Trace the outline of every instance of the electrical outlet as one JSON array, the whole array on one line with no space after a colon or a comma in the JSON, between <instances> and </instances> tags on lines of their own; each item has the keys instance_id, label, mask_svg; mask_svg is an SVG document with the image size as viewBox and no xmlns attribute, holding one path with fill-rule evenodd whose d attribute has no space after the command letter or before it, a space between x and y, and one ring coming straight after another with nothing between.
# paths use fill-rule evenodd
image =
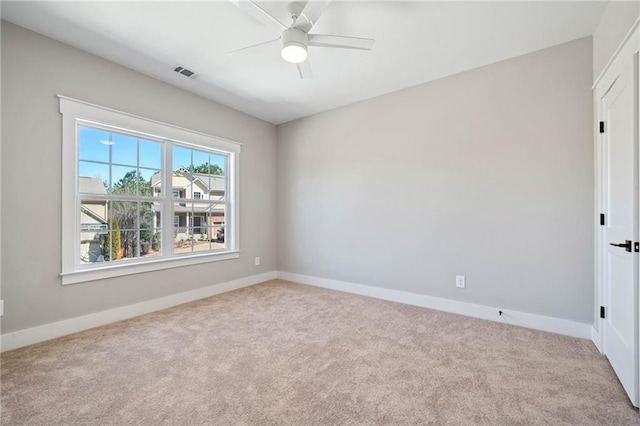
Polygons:
<instances>
[{"instance_id":1,"label":"electrical outlet","mask_svg":"<svg viewBox=\"0 0 640 426\"><path fill-rule=\"evenodd\" d=\"M456 287L459 288L465 288L466 284L465 281L465 276L456 276Z\"/></svg>"},{"instance_id":2,"label":"electrical outlet","mask_svg":"<svg viewBox=\"0 0 640 426\"><path fill-rule=\"evenodd\" d=\"M4 314L4 301L2 300L0 300L0 316L3 316Z\"/></svg>"},{"instance_id":3,"label":"electrical outlet","mask_svg":"<svg viewBox=\"0 0 640 426\"><path fill-rule=\"evenodd\" d=\"M255 257L255 266L259 266L260 264L260 257Z\"/></svg>"}]
</instances>

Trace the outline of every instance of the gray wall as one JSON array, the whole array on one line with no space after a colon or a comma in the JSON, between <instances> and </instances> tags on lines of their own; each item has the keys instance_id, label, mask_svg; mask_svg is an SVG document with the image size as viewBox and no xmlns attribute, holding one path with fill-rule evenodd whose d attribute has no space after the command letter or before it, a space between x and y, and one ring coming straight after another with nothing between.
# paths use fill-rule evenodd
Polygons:
<instances>
[{"instance_id":1,"label":"gray wall","mask_svg":"<svg viewBox=\"0 0 640 426\"><path fill-rule=\"evenodd\" d=\"M2 296L5 301L5 314L2 324L2 333L9 332L223 282L275 269L276 208L274 195L276 188L276 130L273 125L171 86L105 60L3 21L1 38L2 72L2 192ZM59 276L61 261L61 121L56 94L61 94L243 143L240 177L240 245L242 253L239 259L66 286L62 287ZM261 256L261 266L254 267L254 256Z\"/></svg>"},{"instance_id":2,"label":"gray wall","mask_svg":"<svg viewBox=\"0 0 640 426\"><path fill-rule=\"evenodd\" d=\"M598 26L594 32L593 37L593 76L594 80L598 77L634 23L640 15L640 1L610 1L602 16Z\"/></svg>"},{"instance_id":3,"label":"gray wall","mask_svg":"<svg viewBox=\"0 0 640 426\"><path fill-rule=\"evenodd\" d=\"M278 270L448 298L589 323L593 321L593 220L592 57L592 38L586 38L278 126ZM467 289L455 289L456 274L467 276Z\"/></svg>"}]
</instances>

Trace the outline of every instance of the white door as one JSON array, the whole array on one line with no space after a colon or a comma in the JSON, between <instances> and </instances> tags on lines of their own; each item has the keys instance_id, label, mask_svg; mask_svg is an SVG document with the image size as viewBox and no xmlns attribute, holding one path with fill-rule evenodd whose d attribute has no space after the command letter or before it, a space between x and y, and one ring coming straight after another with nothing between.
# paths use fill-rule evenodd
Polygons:
<instances>
[{"instance_id":1,"label":"white door","mask_svg":"<svg viewBox=\"0 0 640 426\"><path fill-rule=\"evenodd\" d=\"M606 216L603 242L604 258L604 289L605 295L604 344L603 350L634 406L638 406L638 321L637 314L638 294L638 255L635 251L635 244L638 240L638 230L636 225L638 216L637 128L637 78L636 63L631 57L619 69L619 75L601 100L600 109L604 123L603 143L604 177L604 201Z\"/></svg>"}]
</instances>

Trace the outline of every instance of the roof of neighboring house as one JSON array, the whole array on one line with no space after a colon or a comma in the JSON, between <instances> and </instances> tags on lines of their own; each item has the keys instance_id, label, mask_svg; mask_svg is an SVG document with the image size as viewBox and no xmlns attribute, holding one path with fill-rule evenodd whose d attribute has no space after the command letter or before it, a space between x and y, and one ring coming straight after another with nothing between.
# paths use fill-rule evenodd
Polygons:
<instances>
[{"instance_id":1,"label":"roof of neighboring house","mask_svg":"<svg viewBox=\"0 0 640 426\"><path fill-rule=\"evenodd\" d=\"M107 222L104 218L94 211L88 208L87 208L83 205L81 205L81 211L88 216L92 218L98 222L102 224L106 224Z\"/></svg>"},{"instance_id":2,"label":"roof of neighboring house","mask_svg":"<svg viewBox=\"0 0 640 426\"><path fill-rule=\"evenodd\" d=\"M79 176L79 183L78 181L79 186L78 188L80 193L106 194L107 194L107 190L101 178L96 178Z\"/></svg>"},{"instance_id":3,"label":"roof of neighboring house","mask_svg":"<svg viewBox=\"0 0 640 426\"><path fill-rule=\"evenodd\" d=\"M174 176L178 175L187 176L187 177L192 176L193 181L198 180L210 191L220 191L222 192L226 190L225 175L213 175L202 173L192 173L182 166L173 172ZM161 183L160 173L155 173L151 180L152 186L156 186Z\"/></svg>"}]
</instances>

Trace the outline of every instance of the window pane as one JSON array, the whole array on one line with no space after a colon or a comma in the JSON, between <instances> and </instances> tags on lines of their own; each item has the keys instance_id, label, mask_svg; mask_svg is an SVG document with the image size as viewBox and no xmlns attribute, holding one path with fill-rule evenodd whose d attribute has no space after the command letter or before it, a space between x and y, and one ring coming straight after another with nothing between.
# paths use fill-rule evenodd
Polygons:
<instances>
[{"instance_id":1,"label":"window pane","mask_svg":"<svg viewBox=\"0 0 640 426\"><path fill-rule=\"evenodd\" d=\"M191 163L191 150L178 146L174 146L172 150L172 170L175 172L181 168L188 170Z\"/></svg>"},{"instance_id":2,"label":"window pane","mask_svg":"<svg viewBox=\"0 0 640 426\"><path fill-rule=\"evenodd\" d=\"M114 261L118 260L123 258L123 251L121 247L121 233L119 229L111 230L101 235L101 250L103 259L107 262Z\"/></svg>"},{"instance_id":3,"label":"window pane","mask_svg":"<svg viewBox=\"0 0 640 426\"><path fill-rule=\"evenodd\" d=\"M107 202L104 200L82 200L80 206L80 255L81 263L95 263L104 261L102 254L101 240L102 236L107 234L108 230L106 219L107 217Z\"/></svg>"},{"instance_id":4,"label":"window pane","mask_svg":"<svg viewBox=\"0 0 640 426\"><path fill-rule=\"evenodd\" d=\"M208 208L209 216L208 225L210 228L209 233L212 242L211 249L214 250L225 248L225 215L226 205L222 204L209 204Z\"/></svg>"},{"instance_id":5,"label":"window pane","mask_svg":"<svg viewBox=\"0 0 640 426\"><path fill-rule=\"evenodd\" d=\"M109 166L106 164L79 161L79 172L78 189L80 193L107 194L107 189L109 185Z\"/></svg>"},{"instance_id":6,"label":"window pane","mask_svg":"<svg viewBox=\"0 0 640 426\"><path fill-rule=\"evenodd\" d=\"M120 232L121 243L122 253L124 259L134 258L139 256L138 248L139 238L139 233L138 229L121 229Z\"/></svg>"},{"instance_id":7,"label":"window pane","mask_svg":"<svg viewBox=\"0 0 640 426\"><path fill-rule=\"evenodd\" d=\"M159 196L160 193L159 190L161 186L160 175L160 171L151 169L139 168L139 190L141 196ZM154 187L154 179L156 184Z\"/></svg>"},{"instance_id":8,"label":"window pane","mask_svg":"<svg viewBox=\"0 0 640 426\"><path fill-rule=\"evenodd\" d=\"M110 232L107 239L103 240L103 255L105 259L111 261L134 258L138 256L138 245L139 233L138 229L139 219L139 211L138 202L134 201L109 201L107 209L109 219L107 222Z\"/></svg>"},{"instance_id":9,"label":"window pane","mask_svg":"<svg viewBox=\"0 0 640 426\"><path fill-rule=\"evenodd\" d=\"M202 200L206 198L203 195L207 193L208 191L207 185L197 178L190 187L186 191L186 198L197 200Z\"/></svg>"},{"instance_id":10,"label":"window pane","mask_svg":"<svg viewBox=\"0 0 640 426\"><path fill-rule=\"evenodd\" d=\"M209 228L209 234L212 236L211 241L211 249L214 250L225 249L225 228L222 226L213 226Z\"/></svg>"},{"instance_id":11,"label":"window pane","mask_svg":"<svg viewBox=\"0 0 640 426\"><path fill-rule=\"evenodd\" d=\"M226 186L224 173L225 157L223 156L211 154L199 151L194 151L194 159L197 155L203 163L195 165L193 174L194 182L193 187L194 199L211 200L218 200L223 199ZM200 198L195 197L195 192L201 192Z\"/></svg>"},{"instance_id":12,"label":"window pane","mask_svg":"<svg viewBox=\"0 0 640 426\"><path fill-rule=\"evenodd\" d=\"M186 253L194 251L209 251L211 248L211 239L215 239L216 235L210 232L214 229L209 225L210 219L210 215L214 205L209 203L179 203L174 203L174 253Z\"/></svg>"},{"instance_id":13,"label":"window pane","mask_svg":"<svg viewBox=\"0 0 640 426\"><path fill-rule=\"evenodd\" d=\"M138 195L138 176L135 168L120 166L112 166L112 193L118 195Z\"/></svg>"},{"instance_id":14,"label":"window pane","mask_svg":"<svg viewBox=\"0 0 640 426\"><path fill-rule=\"evenodd\" d=\"M137 167L138 154L137 153L137 138L120 134L112 133L112 163L127 165Z\"/></svg>"},{"instance_id":15,"label":"window pane","mask_svg":"<svg viewBox=\"0 0 640 426\"><path fill-rule=\"evenodd\" d=\"M149 230L145 228L141 228L140 233L140 253L141 257L153 257L161 255L161 231L158 227L155 232Z\"/></svg>"},{"instance_id":16,"label":"window pane","mask_svg":"<svg viewBox=\"0 0 640 426\"><path fill-rule=\"evenodd\" d=\"M162 165L162 144L159 142L151 141L140 139L139 142L139 166L142 167L156 169L161 169Z\"/></svg>"},{"instance_id":17,"label":"window pane","mask_svg":"<svg viewBox=\"0 0 640 426\"><path fill-rule=\"evenodd\" d=\"M162 175L161 171L159 171L152 174L151 179L151 187L152 195L155 197L161 197L163 196L162 189L163 185L162 180Z\"/></svg>"},{"instance_id":18,"label":"window pane","mask_svg":"<svg viewBox=\"0 0 640 426\"><path fill-rule=\"evenodd\" d=\"M161 219L162 203L156 202L140 202L140 254L142 257L157 256L161 254Z\"/></svg>"},{"instance_id":19,"label":"window pane","mask_svg":"<svg viewBox=\"0 0 640 426\"><path fill-rule=\"evenodd\" d=\"M210 157L210 167L209 174L216 175L226 175L226 156L221 155L211 154Z\"/></svg>"},{"instance_id":20,"label":"window pane","mask_svg":"<svg viewBox=\"0 0 640 426\"><path fill-rule=\"evenodd\" d=\"M217 175L210 175L209 178L210 185L209 192L209 200L225 200L226 182L225 176Z\"/></svg>"},{"instance_id":21,"label":"window pane","mask_svg":"<svg viewBox=\"0 0 640 426\"><path fill-rule=\"evenodd\" d=\"M207 235L208 228L204 227L205 228L199 228L197 227L193 229L193 251L196 252L211 251L211 244L210 240Z\"/></svg>"},{"instance_id":22,"label":"window pane","mask_svg":"<svg viewBox=\"0 0 640 426\"><path fill-rule=\"evenodd\" d=\"M191 203L174 203L174 230L173 228L174 236L174 253L182 253L191 252L192 248L191 234L190 229L192 221L192 211L193 207Z\"/></svg>"},{"instance_id":23,"label":"window pane","mask_svg":"<svg viewBox=\"0 0 640 426\"><path fill-rule=\"evenodd\" d=\"M209 238L207 234L207 228L208 224L210 207L209 203L193 203L193 217L192 222L190 225L192 228L192 234L194 239L200 240Z\"/></svg>"},{"instance_id":24,"label":"window pane","mask_svg":"<svg viewBox=\"0 0 640 426\"><path fill-rule=\"evenodd\" d=\"M140 229L147 228L153 231L155 229L161 227L160 217L161 207L161 203L155 202L146 202L140 201Z\"/></svg>"},{"instance_id":25,"label":"window pane","mask_svg":"<svg viewBox=\"0 0 640 426\"><path fill-rule=\"evenodd\" d=\"M78 145L79 153L79 159L84 160L90 160L108 163L109 161L110 136L108 132L80 126L79 128L78 137L79 141Z\"/></svg>"},{"instance_id":26,"label":"window pane","mask_svg":"<svg viewBox=\"0 0 640 426\"><path fill-rule=\"evenodd\" d=\"M111 221L111 229L119 228L120 230L127 229L138 229L139 217L138 206L138 202L134 201L111 201L111 204L109 217Z\"/></svg>"},{"instance_id":27,"label":"window pane","mask_svg":"<svg viewBox=\"0 0 640 426\"><path fill-rule=\"evenodd\" d=\"M209 157L209 153L197 150L193 150L192 158L193 170L194 172L205 173L207 172L208 168Z\"/></svg>"},{"instance_id":28,"label":"window pane","mask_svg":"<svg viewBox=\"0 0 640 426\"><path fill-rule=\"evenodd\" d=\"M172 151L173 155L172 191L173 198L191 198L191 190L192 174L189 170L191 162L191 150L180 147L174 147Z\"/></svg>"}]
</instances>

